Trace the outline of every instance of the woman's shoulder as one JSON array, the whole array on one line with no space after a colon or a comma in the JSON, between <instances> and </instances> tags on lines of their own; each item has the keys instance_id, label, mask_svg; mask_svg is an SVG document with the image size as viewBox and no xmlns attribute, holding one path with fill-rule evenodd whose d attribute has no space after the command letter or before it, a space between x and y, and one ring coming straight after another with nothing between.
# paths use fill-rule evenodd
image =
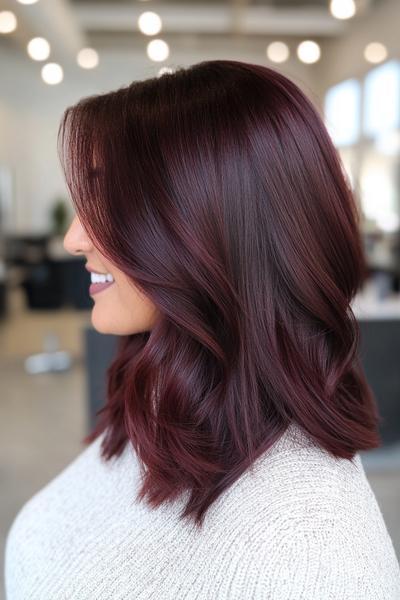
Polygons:
<instances>
[{"instance_id":1,"label":"woman's shoulder","mask_svg":"<svg viewBox=\"0 0 400 600\"><path fill-rule=\"evenodd\" d=\"M338 488L342 485L348 492L368 488L368 483L360 456L357 452L351 459L337 458L320 445L299 425L295 423L291 423L284 432L253 464L241 479L241 485L246 485L272 497L279 497L280 493L284 495L286 500L290 498L297 499L296 491L303 497L309 495L314 498L319 494L326 494L332 497L340 495Z\"/></svg>"},{"instance_id":2,"label":"woman's shoulder","mask_svg":"<svg viewBox=\"0 0 400 600\"><path fill-rule=\"evenodd\" d=\"M237 536L245 546L257 576L256 580L266 597L303 598L340 598L344 600L357 597L367 600L378 598L393 600L400 598L400 569L391 539L375 496L371 488L358 452L352 459L335 458L314 442L310 436L296 425L292 425L271 449L254 464L254 468L238 481L235 491L222 507L219 515L229 538Z\"/></svg>"},{"instance_id":3,"label":"woman's shoulder","mask_svg":"<svg viewBox=\"0 0 400 600\"><path fill-rule=\"evenodd\" d=\"M336 457L320 445L300 426L292 423L275 444L255 462L243 482L249 492L250 502L253 494L261 496L255 501L270 515L275 512L278 521L288 520L298 525L302 520L306 525L316 523L319 519L327 523L340 515L351 524L353 519L362 520L366 514L376 517L381 514L358 452L351 459Z\"/></svg>"}]
</instances>

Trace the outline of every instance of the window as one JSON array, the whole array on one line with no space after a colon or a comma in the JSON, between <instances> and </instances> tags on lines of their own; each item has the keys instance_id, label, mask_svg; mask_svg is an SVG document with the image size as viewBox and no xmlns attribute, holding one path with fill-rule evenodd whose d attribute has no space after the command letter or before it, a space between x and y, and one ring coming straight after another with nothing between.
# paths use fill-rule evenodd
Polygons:
<instances>
[{"instance_id":1,"label":"window","mask_svg":"<svg viewBox=\"0 0 400 600\"><path fill-rule=\"evenodd\" d=\"M360 114L361 96L360 83L355 79L349 79L338 84L329 89L325 98L325 111L326 125L334 143L339 147L355 144L358 140L360 132Z\"/></svg>"}]
</instances>

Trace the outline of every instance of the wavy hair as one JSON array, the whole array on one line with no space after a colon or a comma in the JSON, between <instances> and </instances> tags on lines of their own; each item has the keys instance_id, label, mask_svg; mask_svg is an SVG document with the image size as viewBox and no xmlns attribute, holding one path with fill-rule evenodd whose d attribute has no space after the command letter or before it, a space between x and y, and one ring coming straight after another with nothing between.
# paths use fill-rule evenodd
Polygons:
<instances>
[{"instance_id":1,"label":"wavy hair","mask_svg":"<svg viewBox=\"0 0 400 600\"><path fill-rule=\"evenodd\" d=\"M181 516L201 528L208 507L283 435L290 423L296 423L332 456L352 459L357 451L380 447L378 408L362 368L358 352L360 328L349 304L365 280L367 271L359 227L360 213L339 157L316 108L296 84L277 71L264 66L231 60L210 60L132 84L112 92L85 98L66 110L61 121L58 140L60 157L74 206L89 236L156 306L160 316L150 331L121 336L117 353L107 371L107 397L94 429L83 441L88 444L104 431L101 449L104 460L121 454L127 442L135 448L143 477L137 500L145 500L154 508L189 492Z\"/></svg>"}]
</instances>

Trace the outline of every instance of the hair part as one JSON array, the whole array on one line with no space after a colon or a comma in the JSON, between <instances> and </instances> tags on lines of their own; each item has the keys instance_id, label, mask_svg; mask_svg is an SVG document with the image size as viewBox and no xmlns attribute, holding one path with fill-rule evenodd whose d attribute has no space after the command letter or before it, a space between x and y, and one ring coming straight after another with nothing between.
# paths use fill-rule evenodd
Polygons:
<instances>
[{"instance_id":1,"label":"hair part","mask_svg":"<svg viewBox=\"0 0 400 600\"><path fill-rule=\"evenodd\" d=\"M359 327L349 304L367 276L359 225L360 215L339 157L318 112L298 86L277 71L263 66L230 60L210 60L165 75L134 83L111 93L88 97L66 110L59 131L60 156L75 208L90 236L109 259L129 277L158 308L160 316L152 330L120 337L118 351L107 371L107 398L94 429L84 440L89 443L106 430L101 453L106 460L121 453L127 443L134 445L144 478L137 498L155 508L188 492L187 502L181 515L201 527L208 509L284 432L292 421L301 426L316 442L333 456L352 459L357 451L375 448L382 444L378 433L379 413L358 356Z\"/></svg>"}]
</instances>

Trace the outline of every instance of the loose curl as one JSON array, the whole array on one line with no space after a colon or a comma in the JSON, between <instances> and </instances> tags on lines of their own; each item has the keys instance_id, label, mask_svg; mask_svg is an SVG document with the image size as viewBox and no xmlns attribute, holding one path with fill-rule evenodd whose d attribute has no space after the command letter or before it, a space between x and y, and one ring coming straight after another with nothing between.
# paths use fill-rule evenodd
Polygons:
<instances>
[{"instance_id":1,"label":"loose curl","mask_svg":"<svg viewBox=\"0 0 400 600\"><path fill-rule=\"evenodd\" d=\"M107 398L94 430L83 441L90 443L105 431L101 446L104 459L120 455L128 442L135 448L143 477L137 500L146 499L153 509L188 492L181 518L189 517L199 528L210 505L277 441L292 421L302 427L318 444L335 457L352 459L357 451L380 447L378 409L358 358L359 327L349 304L366 278L366 265L359 228L360 214L340 160L316 108L293 82L271 68L232 60L210 60L110 92L85 98L65 111L59 130L59 151L71 197L84 228L106 256L133 281L156 306L160 315L152 330L120 337L118 351L107 372Z\"/></svg>"}]
</instances>

